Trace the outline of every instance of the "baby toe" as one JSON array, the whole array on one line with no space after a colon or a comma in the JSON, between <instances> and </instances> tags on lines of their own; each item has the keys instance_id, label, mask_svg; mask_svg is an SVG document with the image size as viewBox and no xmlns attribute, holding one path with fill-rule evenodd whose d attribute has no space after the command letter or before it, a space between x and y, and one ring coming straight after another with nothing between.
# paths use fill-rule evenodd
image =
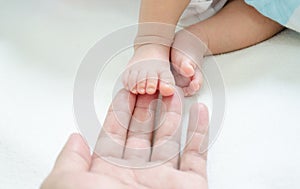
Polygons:
<instances>
[{"instance_id":1,"label":"baby toe","mask_svg":"<svg viewBox=\"0 0 300 189\"><path fill-rule=\"evenodd\" d=\"M164 96L170 96L174 94L174 92L175 88L174 90L175 83L173 75L169 71L167 72L163 72L160 74L159 83L159 87L160 93Z\"/></svg>"},{"instance_id":2,"label":"baby toe","mask_svg":"<svg viewBox=\"0 0 300 189\"><path fill-rule=\"evenodd\" d=\"M197 91L199 91L202 85L203 79L202 75L200 71L201 70L196 70L195 74L192 78L192 80L189 84L188 87L186 87L183 89L185 96L190 96L194 95Z\"/></svg>"},{"instance_id":3,"label":"baby toe","mask_svg":"<svg viewBox=\"0 0 300 189\"><path fill-rule=\"evenodd\" d=\"M185 77L190 77L194 75L194 71L195 67L194 68L194 63L181 52L177 50L172 50L172 61L171 61L173 66L176 71Z\"/></svg>"},{"instance_id":4,"label":"baby toe","mask_svg":"<svg viewBox=\"0 0 300 189\"><path fill-rule=\"evenodd\" d=\"M128 87L129 91L130 91L135 94L137 94L137 82L138 72L136 71L132 71L129 73L128 82Z\"/></svg>"},{"instance_id":5,"label":"baby toe","mask_svg":"<svg viewBox=\"0 0 300 189\"><path fill-rule=\"evenodd\" d=\"M203 83L203 76L200 70L198 69L197 68L193 77L192 78L192 82L191 80L190 86L193 90L198 91L201 87Z\"/></svg>"},{"instance_id":6,"label":"baby toe","mask_svg":"<svg viewBox=\"0 0 300 189\"><path fill-rule=\"evenodd\" d=\"M147 76L146 91L147 94L154 94L156 92L158 83L158 77L157 73L151 72L149 72Z\"/></svg>"},{"instance_id":7,"label":"baby toe","mask_svg":"<svg viewBox=\"0 0 300 189\"><path fill-rule=\"evenodd\" d=\"M183 88L184 96L188 97L186 96L191 96L195 94L197 91L193 90L189 85L188 87L185 87Z\"/></svg>"},{"instance_id":8,"label":"baby toe","mask_svg":"<svg viewBox=\"0 0 300 189\"><path fill-rule=\"evenodd\" d=\"M146 92L146 86L147 72L143 71L139 72L137 83L137 92L140 94L145 94Z\"/></svg>"},{"instance_id":9,"label":"baby toe","mask_svg":"<svg viewBox=\"0 0 300 189\"><path fill-rule=\"evenodd\" d=\"M190 60L186 60L182 62L181 65L180 70L181 68L181 73L184 75L182 76L189 77L193 76L195 72L194 69L193 64Z\"/></svg>"}]
</instances>

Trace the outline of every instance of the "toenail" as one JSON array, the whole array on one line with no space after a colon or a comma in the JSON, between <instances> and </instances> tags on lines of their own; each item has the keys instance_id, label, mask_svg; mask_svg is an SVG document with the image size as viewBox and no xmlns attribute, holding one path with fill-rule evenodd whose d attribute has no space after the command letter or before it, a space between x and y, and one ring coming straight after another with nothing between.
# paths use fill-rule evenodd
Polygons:
<instances>
[{"instance_id":1,"label":"toenail","mask_svg":"<svg viewBox=\"0 0 300 189\"><path fill-rule=\"evenodd\" d=\"M154 93L155 91L155 89L153 88L147 88L148 93Z\"/></svg>"},{"instance_id":2,"label":"toenail","mask_svg":"<svg viewBox=\"0 0 300 189\"><path fill-rule=\"evenodd\" d=\"M193 66L190 64L189 64L186 66L193 69Z\"/></svg>"},{"instance_id":3,"label":"toenail","mask_svg":"<svg viewBox=\"0 0 300 189\"><path fill-rule=\"evenodd\" d=\"M174 87L170 84L166 84L166 87L171 88L172 88Z\"/></svg>"}]
</instances>

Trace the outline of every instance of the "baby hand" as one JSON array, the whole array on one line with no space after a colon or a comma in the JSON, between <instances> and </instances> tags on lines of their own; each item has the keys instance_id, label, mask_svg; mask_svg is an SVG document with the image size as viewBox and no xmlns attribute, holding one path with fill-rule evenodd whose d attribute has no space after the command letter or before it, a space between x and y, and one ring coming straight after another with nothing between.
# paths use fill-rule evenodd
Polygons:
<instances>
[{"instance_id":1,"label":"baby hand","mask_svg":"<svg viewBox=\"0 0 300 189\"><path fill-rule=\"evenodd\" d=\"M169 47L161 45L153 44L149 44L138 47L136 50L134 55L129 62L127 67L123 75L123 83L125 88L131 92L135 94L154 94L158 89L163 96L169 96L174 94L174 90L175 82L170 68L169 55Z\"/></svg>"}]
</instances>

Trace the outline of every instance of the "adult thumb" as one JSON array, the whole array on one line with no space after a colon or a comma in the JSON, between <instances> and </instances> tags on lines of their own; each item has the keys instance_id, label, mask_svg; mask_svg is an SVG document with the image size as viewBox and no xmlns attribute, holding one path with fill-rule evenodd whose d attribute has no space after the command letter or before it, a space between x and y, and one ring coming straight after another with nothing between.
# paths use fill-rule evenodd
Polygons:
<instances>
[{"instance_id":1,"label":"adult thumb","mask_svg":"<svg viewBox=\"0 0 300 189\"><path fill-rule=\"evenodd\" d=\"M54 166L53 171L65 171L69 172L82 171L88 171L90 167L91 161L91 156L90 151L88 146L80 134L72 134L69 138L59 155Z\"/></svg>"}]
</instances>

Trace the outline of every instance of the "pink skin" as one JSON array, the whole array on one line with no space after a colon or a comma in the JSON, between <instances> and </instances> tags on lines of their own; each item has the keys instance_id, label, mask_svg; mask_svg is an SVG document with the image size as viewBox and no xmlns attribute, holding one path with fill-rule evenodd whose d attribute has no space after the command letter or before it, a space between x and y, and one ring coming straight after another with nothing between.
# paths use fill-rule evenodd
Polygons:
<instances>
[{"instance_id":1,"label":"pink skin","mask_svg":"<svg viewBox=\"0 0 300 189\"><path fill-rule=\"evenodd\" d=\"M170 48L162 45L152 44L147 44L149 45L144 45L137 48L134 55L128 64L127 68L123 75L123 83L125 88L134 94L154 94L158 89L163 96L169 96L174 94L174 88L175 84L183 89L185 96L190 96L195 94L201 87L203 80L199 65L203 62L195 64L190 58L178 50L171 48L171 54L170 52ZM170 59L173 69L173 74L171 73L170 66ZM202 57L201 53L200 51L198 57Z\"/></svg>"},{"instance_id":2,"label":"pink skin","mask_svg":"<svg viewBox=\"0 0 300 189\"><path fill-rule=\"evenodd\" d=\"M171 54L172 72L175 79L175 82L177 86L181 87L184 93L184 96L190 96L194 95L197 91L199 91L202 85L203 81L203 77L199 67L199 64L195 64L192 60L178 50L172 48L171 50Z\"/></svg>"},{"instance_id":3,"label":"pink skin","mask_svg":"<svg viewBox=\"0 0 300 189\"><path fill-rule=\"evenodd\" d=\"M177 129L181 130L177 120L182 116L178 105L179 99L178 95L162 98L167 107L165 114L169 117L157 131L156 129L155 136L138 132L132 132L127 134L131 127L136 127L136 122L130 123L132 115L138 120L144 120L146 115L145 108L151 100L156 99L158 95L147 95L135 96L123 90L117 96L117 101L121 100L125 103L115 103L116 107L110 109L101 133L105 130L106 135L100 134L96 150L97 154L91 156L88 146L79 134L73 134L69 139L59 156L52 171L43 183L41 189L82 189L86 188L93 189L110 188L127 189L160 189L162 186L167 189L174 189L178 188L185 189L195 188L208 189L206 169L207 153L201 153L203 146L200 144L206 144L205 140L208 132L208 115L207 108L202 104L197 104L193 105L191 110L187 138L189 142L185 149L181 157L177 156L165 163L164 163L170 152L178 151L180 138L176 135L170 139L170 135ZM138 169L126 168L109 163L104 158L129 165L133 162L143 162L147 164L163 162L151 168ZM115 115L125 119L122 123L117 120ZM124 114L115 114L114 110L119 111L124 111ZM165 143L163 149L156 145ZM147 128L155 127L148 122ZM116 141L120 144L119 147L115 148ZM155 140L151 143L154 136ZM147 151L148 148L153 151ZM128 149L135 149L134 151Z\"/></svg>"},{"instance_id":4,"label":"pink skin","mask_svg":"<svg viewBox=\"0 0 300 189\"><path fill-rule=\"evenodd\" d=\"M128 64L127 68L123 74L123 84L125 88L134 94L154 94L158 89L163 96L169 96L174 94L175 81L170 69L169 58L169 48L161 45L151 44L147 44L149 45L144 45L137 48L134 55Z\"/></svg>"}]
</instances>

